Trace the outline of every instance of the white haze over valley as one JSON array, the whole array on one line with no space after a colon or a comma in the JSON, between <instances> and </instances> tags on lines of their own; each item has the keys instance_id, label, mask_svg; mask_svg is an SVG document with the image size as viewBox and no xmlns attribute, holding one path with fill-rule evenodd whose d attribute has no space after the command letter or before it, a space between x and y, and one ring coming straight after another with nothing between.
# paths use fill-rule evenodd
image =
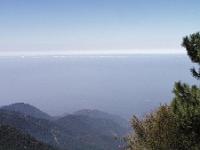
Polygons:
<instances>
[{"instance_id":1,"label":"white haze over valley","mask_svg":"<svg viewBox=\"0 0 200 150\"><path fill-rule=\"evenodd\" d=\"M43 53L26 54L22 55L20 53L9 55L1 54L0 65L0 105L5 105L17 102L23 102L31 104L53 115L60 115L66 113L70 113L82 109L99 109L111 113L117 114L125 118L129 118L134 114L142 115L144 112L148 112L160 104L169 102L173 96L172 93L173 86L175 81L182 81L190 83L195 83L196 81L192 78L189 70L192 65L188 57L184 54L177 53L173 54L150 53L146 54L136 52L131 54L123 53L114 53L106 54L90 53L90 55L81 55L74 53L68 53L68 55L49 53L48 56Z\"/></svg>"}]
</instances>

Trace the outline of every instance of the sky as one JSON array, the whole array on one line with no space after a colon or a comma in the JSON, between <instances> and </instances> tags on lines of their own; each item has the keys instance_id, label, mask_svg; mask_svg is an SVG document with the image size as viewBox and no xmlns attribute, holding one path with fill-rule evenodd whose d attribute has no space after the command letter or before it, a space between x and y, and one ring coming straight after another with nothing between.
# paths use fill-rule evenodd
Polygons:
<instances>
[{"instance_id":1,"label":"sky","mask_svg":"<svg viewBox=\"0 0 200 150\"><path fill-rule=\"evenodd\" d=\"M164 53L183 52L181 45L182 38L186 35L199 31L200 23L200 1L198 0L0 0L0 53L10 52L11 53L36 53L41 52L46 53L77 52L86 53L90 52L94 53L125 52L157 52Z\"/></svg>"}]
</instances>

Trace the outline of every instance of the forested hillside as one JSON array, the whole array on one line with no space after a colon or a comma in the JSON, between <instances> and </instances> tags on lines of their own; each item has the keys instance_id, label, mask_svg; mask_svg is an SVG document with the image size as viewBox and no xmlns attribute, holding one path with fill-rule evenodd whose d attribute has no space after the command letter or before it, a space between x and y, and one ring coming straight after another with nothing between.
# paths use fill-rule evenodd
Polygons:
<instances>
[{"instance_id":1,"label":"forested hillside","mask_svg":"<svg viewBox=\"0 0 200 150\"><path fill-rule=\"evenodd\" d=\"M48 144L42 144L44 143L40 142L34 138L27 134L24 134L12 127L5 125L0 125L0 150L59 150L52 147L47 145Z\"/></svg>"}]
</instances>

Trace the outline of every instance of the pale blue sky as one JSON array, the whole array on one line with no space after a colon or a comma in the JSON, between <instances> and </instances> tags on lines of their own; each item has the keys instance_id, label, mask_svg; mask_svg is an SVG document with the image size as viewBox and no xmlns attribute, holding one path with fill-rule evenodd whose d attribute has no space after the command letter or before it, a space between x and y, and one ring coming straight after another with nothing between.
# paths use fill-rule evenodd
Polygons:
<instances>
[{"instance_id":1,"label":"pale blue sky","mask_svg":"<svg viewBox=\"0 0 200 150\"><path fill-rule=\"evenodd\" d=\"M168 52L179 50L182 37L188 34L199 31L200 27L200 0L0 0L0 52L18 52L22 51L29 52L50 52L54 51L58 52L65 51L105 51L131 51L135 50L140 51L155 51L153 50Z\"/></svg>"}]
</instances>

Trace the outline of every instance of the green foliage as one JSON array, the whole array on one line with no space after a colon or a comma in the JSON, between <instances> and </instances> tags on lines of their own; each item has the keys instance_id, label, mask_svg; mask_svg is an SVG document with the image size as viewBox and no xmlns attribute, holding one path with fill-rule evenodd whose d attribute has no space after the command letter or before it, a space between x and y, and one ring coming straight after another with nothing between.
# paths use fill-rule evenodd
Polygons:
<instances>
[{"instance_id":1,"label":"green foliage","mask_svg":"<svg viewBox=\"0 0 200 150\"><path fill-rule=\"evenodd\" d=\"M175 96L172 102L169 106L167 105L161 106L155 111L147 115L143 119L139 119L135 115L132 120L132 125L134 132L128 137L127 142L127 146L128 144L127 150L189 150L187 149L194 150L199 150L200 148L200 89L195 86L190 87L190 86L179 82L175 84L174 92Z\"/></svg>"},{"instance_id":2,"label":"green foliage","mask_svg":"<svg viewBox=\"0 0 200 150\"><path fill-rule=\"evenodd\" d=\"M199 68L197 69L193 68L191 69L192 73L195 78L200 79L200 32L196 32L198 33L191 34L190 36L185 36L187 37L183 38L183 41L182 46L186 48L188 55L192 61L193 62L197 64Z\"/></svg>"},{"instance_id":3,"label":"green foliage","mask_svg":"<svg viewBox=\"0 0 200 150\"><path fill-rule=\"evenodd\" d=\"M182 119L184 118L188 119L192 117L193 116L200 115L200 89L196 86L195 85L191 87L189 85L180 83L181 82L178 82L175 84L174 91L175 96L171 104L174 112L177 116L177 117Z\"/></svg>"},{"instance_id":4,"label":"green foliage","mask_svg":"<svg viewBox=\"0 0 200 150\"><path fill-rule=\"evenodd\" d=\"M184 145L183 149L187 150L188 148L193 149L200 149L200 101L200 89L196 86L194 86L190 87L189 85L178 82L175 85L174 91L175 97L172 102L171 106L173 110L175 116L177 120L177 125L179 136L183 138L182 139Z\"/></svg>"},{"instance_id":5,"label":"green foliage","mask_svg":"<svg viewBox=\"0 0 200 150\"><path fill-rule=\"evenodd\" d=\"M133 117L132 124L133 129L134 127L134 132L128 137L127 142L127 150L175 150L179 148L180 142L177 133L176 119L170 107L166 105L162 106L160 106L157 111L155 111L147 115L142 119L140 119L135 116Z\"/></svg>"}]
</instances>

